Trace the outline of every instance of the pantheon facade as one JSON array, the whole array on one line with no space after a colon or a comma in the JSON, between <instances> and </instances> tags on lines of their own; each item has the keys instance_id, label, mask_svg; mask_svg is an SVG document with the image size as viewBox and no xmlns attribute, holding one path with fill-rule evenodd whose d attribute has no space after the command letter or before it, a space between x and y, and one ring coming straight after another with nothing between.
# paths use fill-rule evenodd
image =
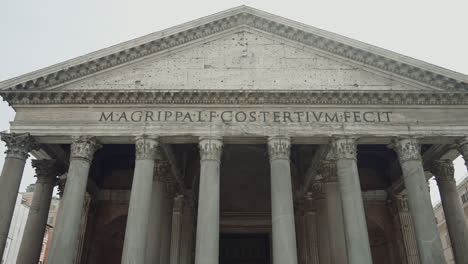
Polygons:
<instances>
[{"instance_id":1,"label":"pantheon facade","mask_svg":"<svg viewBox=\"0 0 468 264\"><path fill-rule=\"evenodd\" d=\"M468 76L245 6L241 6L101 50L0 83L0 95L17 111L9 133L2 133L1 138L7 145L7 154L0 178L0 253L3 251L25 162L29 154L35 157L32 163L36 170L37 184L17 264L38 263L53 187L58 184L62 199L48 260L49 264L87 263L236 264L294 264L445 263L426 181L434 175L438 183L456 263L468 263L468 233L455 184L452 160L461 154L468 160Z\"/></svg>"}]
</instances>

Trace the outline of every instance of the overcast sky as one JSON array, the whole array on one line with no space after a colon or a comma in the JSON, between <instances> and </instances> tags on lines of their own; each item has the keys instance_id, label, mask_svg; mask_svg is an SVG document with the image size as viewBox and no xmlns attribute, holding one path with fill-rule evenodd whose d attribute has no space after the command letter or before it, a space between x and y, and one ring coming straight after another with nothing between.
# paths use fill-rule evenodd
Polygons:
<instances>
[{"instance_id":1,"label":"overcast sky","mask_svg":"<svg viewBox=\"0 0 468 264\"><path fill-rule=\"evenodd\" d=\"M128 40L243 4L329 31L349 37L468 75L468 1L441 0L433 1L429 0L353 1L323 1L302 0L274 1L270 0L256 1L240 1L220 0L188 1L96 0L67 1L63 0L15 0L0 2L0 80L4 80ZM14 119L14 111L3 101L0 105L0 131L9 129L9 121ZM34 181L33 172L28 161L20 191L24 191L25 187ZM456 164L456 174L458 181L467 174L462 159L457 159ZM438 200L436 184L431 180L431 194L434 202ZM3 164L5 147L2 142L0 146L0 168Z\"/></svg>"}]
</instances>

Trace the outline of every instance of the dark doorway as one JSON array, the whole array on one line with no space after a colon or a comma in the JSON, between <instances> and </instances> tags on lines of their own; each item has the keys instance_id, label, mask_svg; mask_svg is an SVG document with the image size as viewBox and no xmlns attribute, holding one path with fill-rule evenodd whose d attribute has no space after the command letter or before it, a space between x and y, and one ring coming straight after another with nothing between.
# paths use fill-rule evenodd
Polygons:
<instances>
[{"instance_id":1,"label":"dark doorway","mask_svg":"<svg viewBox=\"0 0 468 264\"><path fill-rule=\"evenodd\" d=\"M270 238L269 234L241 234L221 233L220 238L220 248L219 257L220 255L219 264L270 264Z\"/></svg>"}]
</instances>

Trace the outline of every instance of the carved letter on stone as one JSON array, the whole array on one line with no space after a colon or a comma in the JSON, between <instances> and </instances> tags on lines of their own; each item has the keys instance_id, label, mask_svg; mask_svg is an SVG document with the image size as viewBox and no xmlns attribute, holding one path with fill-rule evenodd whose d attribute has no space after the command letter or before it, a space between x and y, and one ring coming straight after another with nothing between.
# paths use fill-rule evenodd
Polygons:
<instances>
[{"instance_id":1,"label":"carved letter on stone","mask_svg":"<svg viewBox=\"0 0 468 264\"><path fill-rule=\"evenodd\" d=\"M7 147L6 153L7 157L11 157L20 159L25 160L28 158L28 153L32 150L38 149L38 146L34 139L31 137L29 133L15 134L17 133L0 133L1 140L5 142Z\"/></svg>"},{"instance_id":2,"label":"carved letter on stone","mask_svg":"<svg viewBox=\"0 0 468 264\"><path fill-rule=\"evenodd\" d=\"M453 164L451 160L435 160L432 165L431 170L438 182L439 181L451 181L455 182L454 175L454 169Z\"/></svg>"},{"instance_id":3,"label":"carved letter on stone","mask_svg":"<svg viewBox=\"0 0 468 264\"><path fill-rule=\"evenodd\" d=\"M419 160L421 159L420 152L420 146L416 138L412 137L409 137L405 138L400 138L394 139L392 143L389 147L393 149L397 152L400 162L402 162L412 160Z\"/></svg>"},{"instance_id":4,"label":"carved letter on stone","mask_svg":"<svg viewBox=\"0 0 468 264\"><path fill-rule=\"evenodd\" d=\"M290 139L287 137L272 137L268 139L268 149L270 160L279 159L289 159L290 157Z\"/></svg>"},{"instance_id":5,"label":"carved letter on stone","mask_svg":"<svg viewBox=\"0 0 468 264\"><path fill-rule=\"evenodd\" d=\"M135 146L136 150L136 159L139 160L152 160L156 158L157 154L157 152L158 142L156 138L151 138L143 136L142 137L138 137L136 140Z\"/></svg>"},{"instance_id":6,"label":"carved letter on stone","mask_svg":"<svg viewBox=\"0 0 468 264\"><path fill-rule=\"evenodd\" d=\"M353 138L344 137L342 138L335 138L332 142L332 147L334 155L336 159L352 159L356 160L357 150L356 140Z\"/></svg>"},{"instance_id":7,"label":"carved letter on stone","mask_svg":"<svg viewBox=\"0 0 468 264\"><path fill-rule=\"evenodd\" d=\"M222 150L223 143L220 137L201 137L199 143L199 147L201 160L213 160L220 161Z\"/></svg>"},{"instance_id":8,"label":"carved letter on stone","mask_svg":"<svg viewBox=\"0 0 468 264\"><path fill-rule=\"evenodd\" d=\"M101 148L101 145L97 143L94 137L84 136L77 136L79 137L74 137L71 146L71 158L79 158L91 161L93 158L94 153L100 148Z\"/></svg>"}]
</instances>

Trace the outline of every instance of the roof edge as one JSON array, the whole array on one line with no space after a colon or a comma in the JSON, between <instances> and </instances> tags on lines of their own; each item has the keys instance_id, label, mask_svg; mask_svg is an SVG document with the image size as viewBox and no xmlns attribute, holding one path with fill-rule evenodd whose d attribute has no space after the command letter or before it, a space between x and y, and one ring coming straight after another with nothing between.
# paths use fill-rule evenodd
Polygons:
<instances>
[{"instance_id":1,"label":"roof edge","mask_svg":"<svg viewBox=\"0 0 468 264\"><path fill-rule=\"evenodd\" d=\"M57 85L125 63L204 37L241 25L246 25L287 38L330 53L388 72L412 79L422 83L452 91L468 91L468 76L387 50L291 20L246 6L239 6L163 30L112 46L29 73L0 82L0 90L31 89L39 89Z\"/></svg>"}]
</instances>

